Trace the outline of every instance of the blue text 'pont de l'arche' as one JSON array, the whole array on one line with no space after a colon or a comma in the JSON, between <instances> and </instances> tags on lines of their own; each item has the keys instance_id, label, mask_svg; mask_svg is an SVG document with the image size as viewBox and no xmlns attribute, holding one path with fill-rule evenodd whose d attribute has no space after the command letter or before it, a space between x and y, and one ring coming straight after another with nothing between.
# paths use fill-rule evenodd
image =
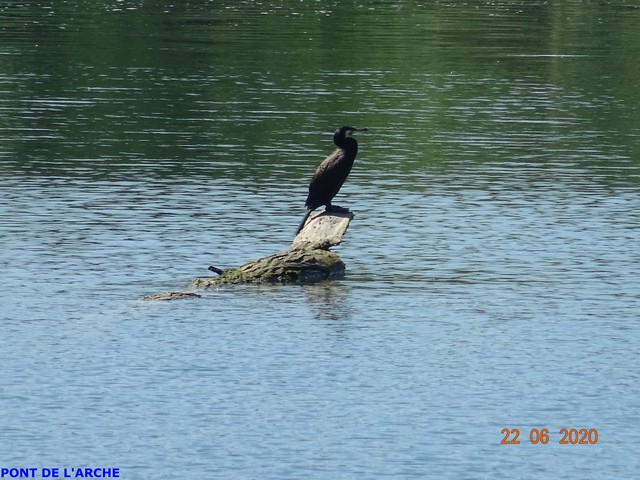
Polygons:
<instances>
[{"instance_id":1,"label":"blue text 'pont de l'arche'","mask_svg":"<svg viewBox=\"0 0 640 480\"><path fill-rule=\"evenodd\" d=\"M69 467L60 468L56 467L50 468L38 468L34 467L24 468L10 468L2 467L0 470L0 479L9 478L120 478L120 468L85 468Z\"/></svg>"}]
</instances>

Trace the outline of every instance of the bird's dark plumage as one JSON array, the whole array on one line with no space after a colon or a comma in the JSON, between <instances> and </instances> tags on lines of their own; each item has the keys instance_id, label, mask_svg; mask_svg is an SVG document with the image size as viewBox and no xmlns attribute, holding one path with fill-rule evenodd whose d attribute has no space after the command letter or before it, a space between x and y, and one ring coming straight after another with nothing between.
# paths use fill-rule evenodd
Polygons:
<instances>
[{"instance_id":1,"label":"bird's dark plumage","mask_svg":"<svg viewBox=\"0 0 640 480\"><path fill-rule=\"evenodd\" d=\"M333 139L337 147L318 167L309 184L309 194L305 204L307 211L297 230L296 235L301 231L312 211L323 205L329 211L338 207L332 206L331 202L347 178L352 168L358 149L357 141L350 135L358 131L366 131L366 129L358 129L351 127L342 127L335 131Z\"/></svg>"}]
</instances>

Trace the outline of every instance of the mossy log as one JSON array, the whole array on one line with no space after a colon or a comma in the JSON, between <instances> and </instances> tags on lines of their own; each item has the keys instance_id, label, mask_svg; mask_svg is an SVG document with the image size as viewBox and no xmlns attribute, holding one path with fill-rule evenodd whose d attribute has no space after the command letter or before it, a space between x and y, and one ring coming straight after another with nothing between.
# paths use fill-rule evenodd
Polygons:
<instances>
[{"instance_id":1,"label":"mossy log","mask_svg":"<svg viewBox=\"0 0 640 480\"><path fill-rule=\"evenodd\" d=\"M191 282L190 286L196 288L209 287L222 284L276 282L283 283L301 281L308 282L337 277L344 275L345 265L336 254L327 250L315 249L291 249L273 255L249 262L239 267L220 271L218 277L197 278Z\"/></svg>"},{"instance_id":2,"label":"mossy log","mask_svg":"<svg viewBox=\"0 0 640 480\"><path fill-rule=\"evenodd\" d=\"M192 288L207 288L226 284L255 283L314 282L327 279L343 277L345 270L345 265L338 255L328 250L333 246L340 244L350 222L355 217L350 211L330 212L325 211L309 219L304 227L296 237L288 250L249 262L237 268L221 269L212 266L208 268L219 276L196 278L188 286ZM169 300L200 297L200 295L190 292L169 292L142 297L143 300Z\"/></svg>"},{"instance_id":3,"label":"mossy log","mask_svg":"<svg viewBox=\"0 0 640 480\"><path fill-rule=\"evenodd\" d=\"M210 287L224 284L247 283L264 283L311 282L344 276L345 265L337 254L329 251L330 247L340 244L343 236L354 216L351 212L323 212L311 218L302 230L296 237L288 250L256 260L247 263L239 267L231 269L219 269L215 267L208 267L220 276L212 277L198 278L192 281L190 286L194 288Z\"/></svg>"}]
</instances>

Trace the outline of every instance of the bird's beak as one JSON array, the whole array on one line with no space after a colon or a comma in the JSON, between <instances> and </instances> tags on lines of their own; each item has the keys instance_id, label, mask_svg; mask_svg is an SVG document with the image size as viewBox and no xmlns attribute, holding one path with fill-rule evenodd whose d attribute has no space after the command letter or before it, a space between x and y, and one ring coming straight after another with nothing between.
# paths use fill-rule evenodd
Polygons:
<instances>
[{"instance_id":1,"label":"bird's beak","mask_svg":"<svg viewBox=\"0 0 640 480\"><path fill-rule=\"evenodd\" d=\"M363 132L368 131L368 128L354 128L353 131L356 132Z\"/></svg>"}]
</instances>

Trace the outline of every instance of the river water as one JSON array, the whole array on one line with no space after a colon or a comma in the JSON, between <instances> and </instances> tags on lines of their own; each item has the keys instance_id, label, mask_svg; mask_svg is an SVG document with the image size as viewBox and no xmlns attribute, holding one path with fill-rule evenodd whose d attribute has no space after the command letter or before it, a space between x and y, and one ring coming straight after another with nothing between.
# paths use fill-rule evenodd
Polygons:
<instances>
[{"instance_id":1,"label":"river water","mask_svg":"<svg viewBox=\"0 0 640 480\"><path fill-rule=\"evenodd\" d=\"M414 2L151 1L45 2L5 1L0 12L0 468L120 468L120 478L140 479L585 478L632 478L640 469L640 227L640 134L639 9L629 2ZM345 279L310 285L236 286L203 291L201 300L145 303L142 295L183 289L192 278L208 275L207 266L231 267L287 248L302 213L307 183L317 163L332 150L331 132L343 123L367 128L352 174L335 201L357 215L337 252L348 266ZM560 444L562 427L598 431L596 444ZM550 429L548 444L531 444L531 429ZM504 429L519 429L519 444L503 445Z\"/></svg>"}]
</instances>

